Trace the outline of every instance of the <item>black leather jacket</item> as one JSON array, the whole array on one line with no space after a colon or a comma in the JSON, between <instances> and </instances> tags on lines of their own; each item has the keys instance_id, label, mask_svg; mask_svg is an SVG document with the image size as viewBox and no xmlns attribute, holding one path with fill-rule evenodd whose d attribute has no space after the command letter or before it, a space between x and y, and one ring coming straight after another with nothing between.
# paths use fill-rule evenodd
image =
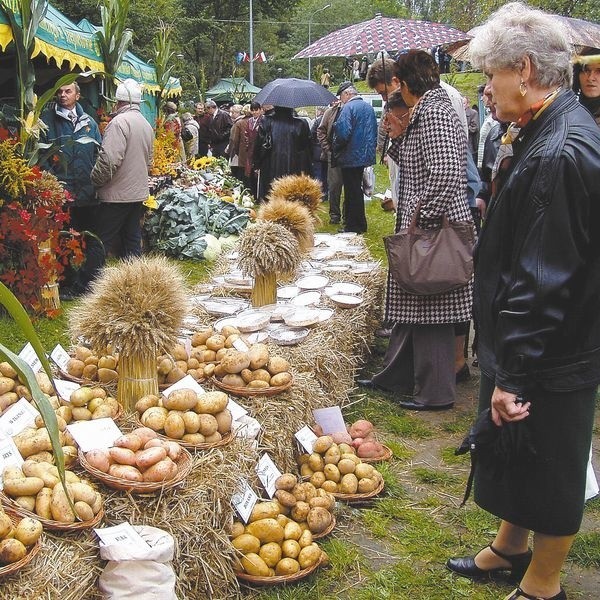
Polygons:
<instances>
[{"instance_id":1,"label":"black leather jacket","mask_svg":"<svg viewBox=\"0 0 600 600\"><path fill-rule=\"evenodd\" d=\"M600 382L600 130L571 91L564 91L539 117L525 126L513 144L515 154L501 190L491 203L477 248L474 296L474 313L479 332L478 357L482 371L495 380L497 386L506 391L526 394L531 388L559 392L593 387Z\"/></svg>"}]
</instances>

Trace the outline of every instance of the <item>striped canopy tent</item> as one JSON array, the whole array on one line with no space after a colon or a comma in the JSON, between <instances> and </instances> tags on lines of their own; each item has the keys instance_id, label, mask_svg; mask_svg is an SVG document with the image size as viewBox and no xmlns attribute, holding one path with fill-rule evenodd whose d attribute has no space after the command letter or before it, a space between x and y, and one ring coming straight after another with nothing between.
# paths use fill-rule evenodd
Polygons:
<instances>
[{"instance_id":1,"label":"striped canopy tent","mask_svg":"<svg viewBox=\"0 0 600 600\"><path fill-rule=\"evenodd\" d=\"M461 40L467 42L471 37L466 33L443 24L427 21L384 17L378 14L372 19L352 25L330 33L314 42L296 54L293 58L326 57L364 55L370 53L376 53L384 50L391 53L412 49L421 49L426 50L436 46L449 44Z\"/></svg>"}]
</instances>

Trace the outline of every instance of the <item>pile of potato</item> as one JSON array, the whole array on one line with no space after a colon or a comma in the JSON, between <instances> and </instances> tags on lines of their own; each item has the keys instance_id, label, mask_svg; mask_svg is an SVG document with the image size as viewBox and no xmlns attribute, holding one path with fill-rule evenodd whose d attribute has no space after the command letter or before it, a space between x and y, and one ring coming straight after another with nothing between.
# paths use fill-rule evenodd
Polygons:
<instances>
[{"instance_id":1,"label":"pile of potato","mask_svg":"<svg viewBox=\"0 0 600 600\"><path fill-rule=\"evenodd\" d=\"M231 412L226 408L229 400L228 396L224 393L219 391L207 392L198 394L193 390L185 388L172 391L166 396L159 397L152 395L145 396L138 401L135 408L140 416L140 420L143 425L170 438L193 444L216 443L231 431L232 419Z\"/></svg>"},{"instance_id":2,"label":"pile of potato","mask_svg":"<svg viewBox=\"0 0 600 600\"><path fill-rule=\"evenodd\" d=\"M16 526L0 505L0 565L6 565L20 561L27 555L28 548L33 546L37 542L41 535L43 530L42 524L38 520L28 517L20 519Z\"/></svg>"},{"instance_id":3,"label":"pile of potato","mask_svg":"<svg viewBox=\"0 0 600 600\"><path fill-rule=\"evenodd\" d=\"M110 383L116 381L118 377L117 367L118 363L118 354L113 352L111 348L108 348L98 356L89 348L78 344L74 349L75 356L69 360L66 366L66 370L68 374L74 377L90 381L97 381L101 383Z\"/></svg>"},{"instance_id":4,"label":"pile of potato","mask_svg":"<svg viewBox=\"0 0 600 600\"><path fill-rule=\"evenodd\" d=\"M302 454L299 458L301 476L308 478L313 485L328 492L343 494L370 493L377 489L382 480L382 475L371 465L363 462L354 452L352 447L346 443L336 444L330 436L321 436L315 440L312 454Z\"/></svg>"},{"instance_id":5,"label":"pile of potato","mask_svg":"<svg viewBox=\"0 0 600 600\"><path fill-rule=\"evenodd\" d=\"M161 385L174 383L180 380L187 375L191 376L196 380L201 380L205 378L204 369L207 363L199 353L192 351L189 355L184 345L178 344L171 350L169 354L159 356L157 360L158 380Z\"/></svg>"},{"instance_id":6,"label":"pile of potato","mask_svg":"<svg viewBox=\"0 0 600 600\"><path fill-rule=\"evenodd\" d=\"M329 434L335 443L339 444L344 443L352 446L359 458L370 459L376 460L383 457L386 453L384 445L377 441L373 424L369 421L364 419L359 419L355 423L346 426L346 430L339 432ZM317 435L323 435L318 424L314 429Z\"/></svg>"},{"instance_id":7,"label":"pile of potato","mask_svg":"<svg viewBox=\"0 0 600 600\"><path fill-rule=\"evenodd\" d=\"M137 482L158 482L171 480L177 476L178 472L177 461L182 451L182 447L176 442L159 439L156 432L146 427L140 427L117 439L112 448L91 450L85 454L86 459L90 465L103 472L120 479Z\"/></svg>"},{"instance_id":8,"label":"pile of potato","mask_svg":"<svg viewBox=\"0 0 600 600\"><path fill-rule=\"evenodd\" d=\"M66 490L60 481L57 467L45 462L38 462L28 459L20 467L9 467L5 468L2 475L3 481L3 492L23 508L34 513L41 518L67 524L73 523L78 519L82 521L92 520L102 507L102 497L89 483L82 480L74 473L69 470L65 471ZM74 503L76 514L72 510L67 497L67 493Z\"/></svg>"},{"instance_id":9,"label":"pile of potato","mask_svg":"<svg viewBox=\"0 0 600 600\"><path fill-rule=\"evenodd\" d=\"M322 560L327 560L327 556L313 540L313 535L307 527L303 529L301 525L281 512L283 508L278 501L256 503L247 525L237 521L233 524L231 533L232 545L239 553L239 568L250 575L265 577L292 575L304 569L311 567Z\"/></svg>"},{"instance_id":10,"label":"pile of potato","mask_svg":"<svg viewBox=\"0 0 600 600\"><path fill-rule=\"evenodd\" d=\"M8 362L0 362L0 413L1 413L21 398L32 401L32 396L27 385L21 381L17 373ZM45 393L54 408L58 408L59 401L55 394L54 388L51 381L45 372L37 372L35 376L41 391Z\"/></svg>"},{"instance_id":11,"label":"pile of potato","mask_svg":"<svg viewBox=\"0 0 600 600\"><path fill-rule=\"evenodd\" d=\"M57 415L61 416L67 424L76 421L82 421L93 420L101 418L115 418L119 412L120 407L116 399L108 395L106 391L100 387L82 387L73 391L70 396L68 401L61 401L61 405L56 411Z\"/></svg>"}]
</instances>

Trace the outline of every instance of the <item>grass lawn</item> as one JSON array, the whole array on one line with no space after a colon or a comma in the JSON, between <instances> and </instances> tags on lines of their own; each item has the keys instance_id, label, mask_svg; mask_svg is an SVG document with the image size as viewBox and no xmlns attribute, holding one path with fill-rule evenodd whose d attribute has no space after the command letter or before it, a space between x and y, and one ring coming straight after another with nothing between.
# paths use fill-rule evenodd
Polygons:
<instances>
[{"instance_id":1,"label":"grass lawn","mask_svg":"<svg viewBox=\"0 0 600 600\"><path fill-rule=\"evenodd\" d=\"M365 417L375 422L385 444L392 448L395 459L380 466L386 482L386 494L370 505L359 509L341 505L337 512L338 528L322 543L331 558L331 568L319 570L318 575L288 587L244 591L246 597L264 600L496 600L507 595L515 587L505 583L476 584L453 576L444 567L445 560L450 556L472 553L490 542L497 526L496 520L477 508L471 499L464 508L460 506L469 469L468 458L455 456L454 451L468 429L475 413L478 383L477 370L473 368L474 378L459 386L459 398L454 410L441 413L411 413L399 409L393 398L379 393L366 393L355 389L354 403L345 413L349 421ZM583 527L566 566L565 587L571 599L596 599L600 583L598 572L600 565L600 500L588 503ZM375 198L367 206L369 229L366 238L373 257L386 261L381 237L393 231L394 216L384 212ZM48 351L58 342L68 347L66 314L70 305L65 302L63 315L54 321L39 319L34 324ZM24 342L9 319L1 318L2 341L18 352ZM204 263L181 262L190 283L201 281L206 275L208 265ZM385 342L378 340L365 368L367 374L378 370ZM388 185L385 167L376 166L376 191L383 192ZM322 231L335 231L338 226L323 225Z\"/></svg>"}]
</instances>

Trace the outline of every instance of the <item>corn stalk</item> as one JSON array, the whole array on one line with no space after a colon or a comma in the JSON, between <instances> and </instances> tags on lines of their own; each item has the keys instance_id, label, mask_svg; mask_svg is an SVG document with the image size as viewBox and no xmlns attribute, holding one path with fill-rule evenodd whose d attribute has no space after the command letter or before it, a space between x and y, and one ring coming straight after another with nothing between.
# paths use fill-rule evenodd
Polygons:
<instances>
[{"instance_id":1,"label":"corn stalk","mask_svg":"<svg viewBox=\"0 0 600 600\"><path fill-rule=\"evenodd\" d=\"M130 0L100 0L100 10L102 27L96 34L105 67L105 88L104 95L106 100L113 102L116 91L116 74L128 49L133 37L133 31L125 27L130 5Z\"/></svg>"},{"instance_id":2,"label":"corn stalk","mask_svg":"<svg viewBox=\"0 0 600 600\"><path fill-rule=\"evenodd\" d=\"M160 88L157 98L157 115L160 111L164 93L168 85L169 81L174 65L172 64L175 54L171 49L171 41L173 30L173 24L167 24L160 20L158 29L154 44L154 60L157 82Z\"/></svg>"}]
</instances>

